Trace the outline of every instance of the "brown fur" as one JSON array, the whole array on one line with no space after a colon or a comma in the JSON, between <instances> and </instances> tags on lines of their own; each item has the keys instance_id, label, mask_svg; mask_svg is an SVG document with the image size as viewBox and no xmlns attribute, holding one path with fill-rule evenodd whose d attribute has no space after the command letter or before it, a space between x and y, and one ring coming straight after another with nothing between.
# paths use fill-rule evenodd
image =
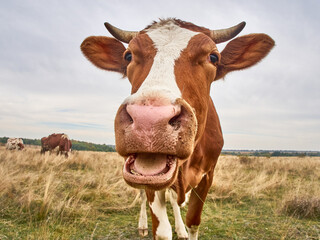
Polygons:
<instances>
[{"instance_id":1,"label":"brown fur","mask_svg":"<svg viewBox=\"0 0 320 240\"><path fill-rule=\"evenodd\" d=\"M88 59L90 61L96 66L103 69L113 71L119 72L125 74L126 65L122 55L125 50L124 46L117 40L113 38L102 37L96 36L98 37L89 37L81 43L81 48L84 54Z\"/></svg>"},{"instance_id":2,"label":"brown fur","mask_svg":"<svg viewBox=\"0 0 320 240\"><path fill-rule=\"evenodd\" d=\"M244 69L254 65L267 55L274 45L274 41L268 36L264 34L252 34L236 38L228 43L224 50L220 54L214 42L210 37L210 30L176 19L169 19L150 25L129 43L128 51L132 52L133 60L128 67L123 60L123 54L120 54L122 44L116 40L100 37L96 39L92 37L85 40L81 48L86 57L96 65L104 69L127 73L122 69L127 69L128 78L132 85L132 94L137 91L150 71L156 51L153 46L151 39L145 34L146 29L159 27L174 21L178 26L201 33L192 38L185 49L175 63L175 73L177 84L182 94L182 102L189 104L190 112L194 111L197 118L196 135L192 143L188 142L185 149L192 147L191 151L187 151L186 159L179 159L179 171L171 187L177 192L179 205L183 202L187 191L192 190L185 224L189 227L199 225L201 220L201 213L205 199L212 182L214 169L223 145L223 138L218 116L211 98L209 94L211 83L215 80L222 78L229 72ZM131 152L143 151L143 143L124 138L125 134L125 127L121 121L117 121L117 117L124 113L122 105L119 110L115 121L117 148L120 154L125 155ZM159 222L152 212L153 229L154 237ZM214 64L210 62L209 57L213 52L220 60ZM153 190L147 190L147 197L149 202L153 202L154 196ZM169 143L165 150L166 154L173 147L176 152L177 146ZM109 56L110 48L119 49L114 55ZM136 143L132 145L132 141Z\"/></svg>"},{"instance_id":3,"label":"brown fur","mask_svg":"<svg viewBox=\"0 0 320 240\"><path fill-rule=\"evenodd\" d=\"M251 34L239 37L229 42L221 53L221 62L218 66L217 76L216 76L215 80L222 78L229 72L236 70L241 70L252 66L257 63L261 60L268 54L275 44L274 40L265 34Z\"/></svg>"},{"instance_id":4,"label":"brown fur","mask_svg":"<svg viewBox=\"0 0 320 240\"><path fill-rule=\"evenodd\" d=\"M68 157L68 153L70 150L72 146L72 144L68 136L62 133L63 134L52 134L47 137L43 137L41 140L41 146L42 144L41 152L42 154L46 152L46 151L50 151L50 152L56 148L57 147L59 147L58 153L62 154L64 153L66 157Z\"/></svg>"},{"instance_id":5,"label":"brown fur","mask_svg":"<svg viewBox=\"0 0 320 240\"><path fill-rule=\"evenodd\" d=\"M151 208L150 208L152 219L152 228L153 236L156 236L156 231L159 225L159 221L155 215L153 213ZM145 189L147 190L145 191L147 196L147 198L149 202L153 202L155 197L155 193L154 190Z\"/></svg>"},{"instance_id":6,"label":"brown fur","mask_svg":"<svg viewBox=\"0 0 320 240\"><path fill-rule=\"evenodd\" d=\"M179 26L183 28L189 29L189 30L197 32L201 32L207 35L208 36L210 36L210 30L204 27L201 27L194 24L190 22L183 21L179 19L173 18L170 18L166 19L160 19L160 21L159 22L155 22L155 21L150 25L146 27L143 31L145 32L148 29L157 28L165 25L171 22L173 22Z\"/></svg>"}]
</instances>

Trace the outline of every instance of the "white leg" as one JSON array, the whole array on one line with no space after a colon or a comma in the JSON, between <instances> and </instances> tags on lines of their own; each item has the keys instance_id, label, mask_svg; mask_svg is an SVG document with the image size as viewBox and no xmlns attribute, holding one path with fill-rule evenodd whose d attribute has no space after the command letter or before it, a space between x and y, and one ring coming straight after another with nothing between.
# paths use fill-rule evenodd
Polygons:
<instances>
[{"instance_id":1,"label":"white leg","mask_svg":"<svg viewBox=\"0 0 320 240\"><path fill-rule=\"evenodd\" d=\"M185 200L181 205L182 208L186 206L189 202L190 197L191 193L191 190L188 190L190 191L186 193L185 196Z\"/></svg>"},{"instance_id":2,"label":"white leg","mask_svg":"<svg viewBox=\"0 0 320 240\"><path fill-rule=\"evenodd\" d=\"M140 191L141 205L139 220L138 231L139 229L139 235L142 237L144 237L148 235L148 226L147 217L146 206L147 198L144 190L141 189Z\"/></svg>"},{"instance_id":3,"label":"white leg","mask_svg":"<svg viewBox=\"0 0 320 240\"><path fill-rule=\"evenodd\" d=\"M165 197L165 191L167 190L162 190L160 191L156 191L154 201L151 203L149 203L150 207L151 208L153 213L157 218L159 222L159 226L157 227L155 239L158 240L171 240L172 238L172 231L170 223L168 219L166 208Z\"/></svg>"},{"instance_id":4,"label":"white leg","mask_svg":"<svg viewBox=\"0 0 320 240\"><path fill-rule=\"evenodd\" d=\"M185 228L185 226L182 219L179 205L177 203L177 195L175 191L170 189L169 191L170 193L170 200L173 210L175 221L175 230L177 234L179 239L188 239L188 234Z\"/></svg>"},{"instance_id":5,"label":"white leg","mask_svg":"<svg viewBox=\"0 0 320 240\"><path fill-rule=\"evenodd\" d=\"M188 228L189 238L189 240L198 240L198 232L199 226L191 226L191 228Z\"/></svg>"}]
</instances>

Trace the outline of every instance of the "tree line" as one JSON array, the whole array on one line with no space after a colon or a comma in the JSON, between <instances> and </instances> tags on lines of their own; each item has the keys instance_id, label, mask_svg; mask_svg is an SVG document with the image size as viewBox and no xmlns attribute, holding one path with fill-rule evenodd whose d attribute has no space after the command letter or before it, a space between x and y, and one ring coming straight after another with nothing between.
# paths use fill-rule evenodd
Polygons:
<instances>
[{"instance_id":1,"label":"tree line","mask_svg":"<svg viewBox=\"0 0 320 240\"><path fill-rule=\"evenodd\" d=\"M297 151L275 150L277 151L269 150L223 150L221 154L230 155L240 155L268 157L289 156L296 156L300 157L311 156L320 156L320 151ZM72 138L72 150L87 151L112 152L115 152L115 145L97 144L91 143L83 141L73 140ZM41 139L34 139L22 138L24 143L24 144L41 146ZM8 137L0 137L0 143L5 144L7 141Z\"/></svg>"},{"instance_id":2,"label":"tree line","mask_svg":"<svg viewBox=\"0 0 320 240\"><path fill-rule=\"evenodd\" d=\"M229 155L234 155L239 156L244 155L248 156L267 157L301 157L312 156L310 157L316 156L320 156L320 151L297 151L277 150L222 150L222 154Z\"/></svg>"}]
</instances>

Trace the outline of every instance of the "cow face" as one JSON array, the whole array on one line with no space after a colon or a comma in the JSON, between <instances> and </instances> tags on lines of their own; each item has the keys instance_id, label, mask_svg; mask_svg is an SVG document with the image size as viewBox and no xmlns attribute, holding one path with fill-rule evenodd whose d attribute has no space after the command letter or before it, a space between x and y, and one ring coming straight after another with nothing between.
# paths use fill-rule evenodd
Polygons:
<instances>
[{"instance_id":1,"label":"cow face","mask_svg":"<svg viewBox=\"0 0 320 240\"><path fill-rule=\"evenodd\" d=\"M120 40L129 42L127 49L116 39L104 37L89 37L82 43L81 48L85 56L98 67L105 69L119 72L127 76L132 86L131 95L124 100L117 113L115 120L115 126L116 148L119 154L126 158L123 171L124 178L132 187L147 188L158 190L170 186L175 181L179 168L192 154L205 129L208 109L210 86L213 81L225 76L228 72L252 66L266 55L274 44L273 40L266 35L262 34L247 35L231 41L220 54L217 49L216 43L230 39L242 30L244 23L229 30L228 36L222 35L217 36L217 32L175 19L170 19L155 23L138 33L133 33L129 40L124 40L111 30L110 32Z\"/></svg>"},{"instance_id":2,"label":"cow face","mask_svg":"<svg viewBox=\"0 0 320 240\"><path fill-rule=\"evenodd\" d=\"M6 149L11 150L23 150L24 148L23 140L20 138L10 138L7 140Z\"/></svg>"}]
</instances>

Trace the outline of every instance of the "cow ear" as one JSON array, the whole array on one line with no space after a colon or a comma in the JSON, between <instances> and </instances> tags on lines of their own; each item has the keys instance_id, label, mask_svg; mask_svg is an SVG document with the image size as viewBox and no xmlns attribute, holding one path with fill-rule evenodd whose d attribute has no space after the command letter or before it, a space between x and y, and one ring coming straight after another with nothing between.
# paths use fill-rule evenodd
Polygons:
<instances>
[{"instance_id":1,"label":"cow ear","mask_svg":"<svg viewBox=\"0 0 320 240\"><path fill-rule=\"evenodd\" d=\"M221 53L221 60L217 68L217 72L215 80L222 78L228 73L232 71L244 69L252 66L257 63L261 60L268 54L275 44L274 40L266 34L251 34L249 35L241 36L229 42Z\"/></svg>"},{"instance_id":2,"label":"cow ear","mask_svg":"<svg viewBox=\"0 0 320 240\"><path fill-rule=\"evenodd\" d=\"M119 41L113 38L106 37L100 36L92 36L85 39L82 43L80 47L83 53L87 58L90 61L96 66L102 69L106 70L113 71L125 74L125 66L123 58L123 54L126 49L123 44Z\"/></svg>"}]
</instances>

